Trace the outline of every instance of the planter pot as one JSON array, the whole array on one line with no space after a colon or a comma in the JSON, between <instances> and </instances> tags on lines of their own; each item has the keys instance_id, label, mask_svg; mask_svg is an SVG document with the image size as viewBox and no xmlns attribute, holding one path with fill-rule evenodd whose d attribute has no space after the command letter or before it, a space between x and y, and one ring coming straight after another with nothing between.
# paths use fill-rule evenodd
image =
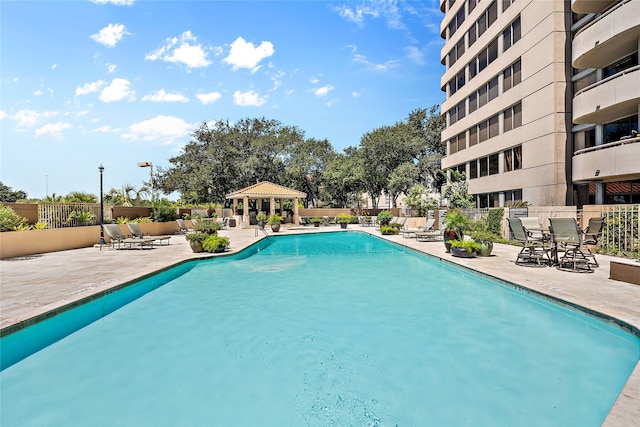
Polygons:
<instances>
[{"instance_id":1,"label":"planter pot","mask_svg":"<svg viewBox=\"0 0 640 427\"><path fill-rule=\"evenodd\" d=\"M271 228L273 232L279 232L280 228L280 224L271 224Z\"/></svg>"},{"instance_id":2,"label":"planter pot","mask_svg":"<svg viewBox=\"0 0 640 427\"><path fill-rule=\"evenodd\" d=\"M455 231L451 230L446 230L443 234L443 239L445 246L446 252L449 253L451 249L451 244L448 242L451 240L456 240L457 238Z\"/></svg>"},{"instance_id":3,"label":"planter pot","mask_svg":"<svg viewBox=\"0 0 640 427\"><path fill-rule=\"evenodd\" d=\"M198 253L203 252L203 247L202 242L198 241L189 241L189 244L191 248L194 253Z\"/></svg>"},{"instance_id":4,"label":"planter pot","mask_svg":"<svg viewBox=\"0 0 640 427\"><path fill-rule=\"evenodd\" d=\"M340 227L343 229L346 229L348 224L346 223L340 223Z\"/></svg>"},{"instance_id":5,"label":"planter pot","mask_svg":"<svg viewBox=\"0 0 640 427\"><path fill-rule=\"evenodd\" d=\"M468 252L465 248L453 247L451 247L450 250L453 256L457 257L466 258L472 258L476 256L476 253L472 251L473 252Z\"/></svg>"},{"instance_id":6,"label":"planter pot","mask_svg":"<svg viewBox=\"0 0 640 427\"><path fill-rule=\"evenodd\" d=\"M480 242L482 246L482 247L477 253L478 256L484 257L488 257L491 255L493 248L493 243L491 242Z\"/></svg>"},{"instance_id":7,"label":"planter pot","mask_svg":"<svg viewBox=\"0 0 640 427\"><path fill-rule=\"evenodd\" d=\"M218 246L214 251L214 253L220 253L225 251L226 249L226 247L224 246Z\"/></svg>"},{"instance_id":8,"label":"planter pot","mask_svg":"<svg viewBox=\"0 0 640 427\"><path fill-rule=\"evenodd\" d=\"M319 221L318 223L313 223L314 225L314 227L319 227L320 225Z\"/></svg>"}]
</instances>

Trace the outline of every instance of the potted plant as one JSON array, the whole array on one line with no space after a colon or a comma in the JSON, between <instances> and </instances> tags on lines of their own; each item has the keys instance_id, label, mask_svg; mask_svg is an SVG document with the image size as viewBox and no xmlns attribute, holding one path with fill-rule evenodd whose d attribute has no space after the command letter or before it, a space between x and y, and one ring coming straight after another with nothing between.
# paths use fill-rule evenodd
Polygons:
<instances>
[{"instance_id":1,"label":"potted plant","mask_svg":"<svg viewBox=\"0 0 640 427\"><path fill-rule=\"evenodd\" d=\"M352 218L350 214L345 213L341 213L336 216L336 222L340 224L341 229L346 229L348 224L350 223Z\"/></svg>"},{"instance_id":2,"label":"potted plant","mask_svg":"<svg viewBox=\"0 0 640 427\"><path fill-rule=\"evenodd\" d=\"M463 241L464 232L468 227L469 221L465 215L460 210L452 209L447 212L443 222L444 229L443 238L447 254L450 251L451 245L450 241L455 240Z\"/></svg>"},{"instance_id":3,"label":"potted plant","mask_svg":"<svg viewBox=\"0 0 640 427\"><path fill-rule=\"evenodd\" d=\"M389 224L393 218L392 212L388 211L383 211L378 214L377 219L377 220L380 225L380 226L389 225Z\"/></svg>"},{"instance_id":4,"label":"potted plant","mask_svg":"<svg viewBox=\"0 0 640 427\"><path fill-rule=\"evenodd\" d=\"M467 240L463 241L459 240L450 240L451 246L450 250L453 256L465 258L471 258L475 257L477 252L482 248L482 245L472 240Z\"/></svg>"},{"instance_id":5,"label":"potted plant","mask_svg":"<svg viewBox=\"0 0 640 427\"><path fill-rule=\"evenodd\" d=\"M485 231L477 231L470 234L473 240L481 245L481 249L477 251L477 255L480 256L487 257L491 255L493 247L493 244L496 240L496 236L492 233Z\"/></svg>"},{"instance_id":6,"label":"potted plant","mask_svg":"<svg viewBox=\"0 0 640 427\"><path fill-rule=\"evenodd\" d=\"M210 235L206 233L199 231L194 232L185 235L186 240L189 242L191 248L194 253L199 253L203 251L203 243Z\"/></svg>"},{"instance_id":7,"label":"potted plant","mask_svg":"<svg viewBox=\"0 0 640 427\"><path fill-rule=\"evenodd\" d=\"M267 220L267 224L271 225L271 228L273 232L278 232L280 229L280 224L283 222L284 218L278 214L274 214L269 216Z\"/></svg>"},{"instance_id":8,"label":"potted plant","mask_svg":"<svg viewBox=\"0 0 640 427\"><path fill-rule=\"evenodd\" d=\"M215 234L222 228L222 224L216 221L209 219L205 219L200 222L194 226L194 231L201 232L210 235Z\"/></svg>"},{"instance_id":9,"label":"potted plant","mask_svg":"<svg viewBox=\"0 0 640 427\"><path fill-rule=\"evenodd\" d=\"M258 227L262 229L264 226L268 218L267 214L264 212L260 212L256 215L256 219L258 223Z\"/></svg>"},{"instance_id":10,"label":"potted plant","mask_svg":"<svg viewBox=\"0 0 640 427\"><path fill-rule=\"evenodd\" d=\"M322 222L322 218L317 216L311 218L311 222L313 223L314 227L319 227L320 223Z\"/></svg>"},{"instance_id":11,"label":"potted plant","mask_svg":"<svg viewBox=\"0 0 640 427\"><path fill-rule=\"evenodd\" d=\"M229 238L217 235L210 235L204 241L202 245L204 250L208 252L219 253L224 252L230 243Z\"/></svg>"},{"instance_id":12,"label":"potted plant","mask_svg":"<svg viewBox=\"0 0 640 427\"><path fill-rule=\"evenodd\" d=\"M399 228L388 225L381 225L380 227L380 231L382 235L390 235L399 234Z\"/></svg>"}]
</instances>

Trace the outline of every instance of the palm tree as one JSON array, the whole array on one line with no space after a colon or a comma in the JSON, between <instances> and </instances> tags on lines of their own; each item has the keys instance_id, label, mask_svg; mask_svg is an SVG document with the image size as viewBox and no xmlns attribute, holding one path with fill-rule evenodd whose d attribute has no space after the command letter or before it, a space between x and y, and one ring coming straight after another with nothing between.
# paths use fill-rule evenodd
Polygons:
<instances>
[{"instance_id":1,"label":"palm tree","mask_svg":"<svg viewBox=\"0 0 640 427\"><path fill-rule=\"evenodd\" d=\"M76 191L75 191L68 194L63 200L67 202L84 203L97 203L98 201L96 196L92 194Z\"/></svg>"}]
</instances>

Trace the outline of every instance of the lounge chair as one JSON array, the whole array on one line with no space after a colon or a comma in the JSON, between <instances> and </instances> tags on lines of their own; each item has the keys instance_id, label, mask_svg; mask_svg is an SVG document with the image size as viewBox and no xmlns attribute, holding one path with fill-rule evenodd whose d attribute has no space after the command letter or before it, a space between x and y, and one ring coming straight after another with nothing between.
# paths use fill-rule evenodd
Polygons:
<instances>
[{"instance_id":1,"label":"lounge chair","mask_svg":"<svg viewBox=\"0 0 640 427\"><path fill-rule=\"evenodd\" d=\"M150 239L154 239L152 242L158 241L161 246L163 241L166 241L167 245L171 244L169 241L172 236L150 236L144 234L141 227L139 223L133 222L129 222L127 225L131 233L134 238L139 238L143 239L145 238Z\"/></svg>"},{"instance_id":2,"label":"lounge chair","mask_svg":"<svg viewBox=\"0 0 640 427\"><path fill-rule=\"evenodd\" d=\"M182 234L186 234L194 231L193 228L190 228L188 227L183 219L176 219L176 221L180 229L180 233Z\"/></svg>"},{"instance_id":3,"label":"lounge chair","mask_svg":"<svg viewBox=\"0 0 640 427\"><path fill-rule=\"evenodd\" d=\"M555 259L557 257L558 269L566 271L593 273L588 257L595 261L595 255L589 252L586 255L583 250L581 233L574 218L549 218L550 224L550 230L555 249ZM563 256L558 259L558 252L563 252Z\"/></svg>"},{"instance_id":4,"label":"lounge chair","mask_svg":"<svg viewBox=\"0 0 640 427\"><path fill-rule=\"evenodd\" d=\"M423 230L415 232L416 241L424 242L429 241L438 241L443 240L443 236L444 230L439 230L433 228L435 224L435 219L428 219L426 224L423 228Z\"/></svg>"},{"instance_id":5,"label":"lounge chair","mask_svg":"<svg viewBox=\"0 0 640 427\"><path fill-rule=\"evenodd\" d=\"M547 245L547 241L542 238L534 238L523 226L520 218L509 218L509 227L515 240L523 244L523 247L517 256L516 265L541 267L552 263L550 255L551 247Z\"/></svg>"},{"instance_id":6,"label":"lounge chair","mask_svg":"<svg viewBox=\"0 0 640 427\"><path fill-rule=\"evenodd\" d=\"M435 219L428 219L425 225L426 226L414 228L401 228L400 231L403 237L407 238L416 237L414 233L421 232L430 231L433 227L435 223Z\"/></svg>"},{"instance_id":7,"label":"lounge chair","mask_svg":"<svg viewBox=\"0 0 640 427\"><path fill-rule=\"evenodd\" d=\"M151 247L153 242L155 239L146 237L142 238L134 237L128 237L124 234L121 231L118 224L103 224L104 230L106 231L110 241L112 248L119 248L123 245L128 245L129 249L135 245L142 249L146 246Z\"/></svg>"}]
</instances>

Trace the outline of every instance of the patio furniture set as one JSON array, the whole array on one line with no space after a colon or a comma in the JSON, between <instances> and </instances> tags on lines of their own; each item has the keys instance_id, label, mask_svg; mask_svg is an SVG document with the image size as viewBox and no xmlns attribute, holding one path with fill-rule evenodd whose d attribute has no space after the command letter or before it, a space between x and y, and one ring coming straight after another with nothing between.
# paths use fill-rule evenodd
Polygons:
<instances>
[{"instance_id":1,"label":"patio furniture set","mask_svg":"<svg viewBox=\"0 0 640 427\"><path fill-rule=\"evenodd\" d=\"M509 227L514 239L524 246L518 254L515 263L522 266L533 266L537 267L552 266L565 271L590 273L599 265L594 254L589 247L597 245L602 232L603 224L603 217L590 218L586 230L581 230L574 218L549 218L549 228L542 227L537 217L522 217L520 218L509 218Z\"/></svg>"}]
</instances>

